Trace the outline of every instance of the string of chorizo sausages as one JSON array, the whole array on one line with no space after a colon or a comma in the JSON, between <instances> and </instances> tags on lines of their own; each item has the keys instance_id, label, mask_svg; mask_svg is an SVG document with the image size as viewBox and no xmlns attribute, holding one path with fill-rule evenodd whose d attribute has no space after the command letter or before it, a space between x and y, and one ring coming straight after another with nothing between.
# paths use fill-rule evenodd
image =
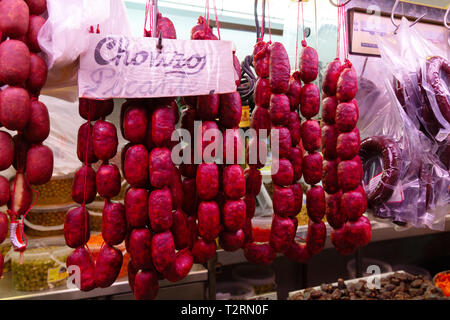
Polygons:
<instances>
[{"instance_id":1,"label":"string of chorizo sausages","mask_svg":"<svg viewBox=\"0 0 450 320\"><path fill-rule=\"evenodd\" d=\"M323 163L322 174L323 186L326 192L326 206L325 211L328 222L333 229L331 239L338 252L344 255L352 254L358 247L366 245L371 240L370 223L367 218L361 215L367 210L366 194L361 184L363 175L362 162L358 155L361 143L359 132L356 126L359 115L357 104L355 97L357 90L357 76L352 64L347 59L342 66L338 58L327 64L322 90L324 96L322 111L322 151L325 159Z\"/></svg>"},{"instance_id":2,"label":"string of chorizo sausages","mask_svg":"<svg viewBox=\"0 0 450 320\"><path fill-rule=\"evenodd\" d=\"M23 226L19 220L20 216L26 213L32 204L33 192L30 185L39 185L47 183L51 178L53 171L53 151L43 144L50 132L50 122L47 108L39 99L40 92L47 79L47 67L46 63L39 54L41 50L38 44L37 37L40 29L46 21L41 15L47 11L46 2L31 0L26 1L12 0L0 1L0 88L9 85L0 92L0 125L11 131L18 131L14 137L5 131L0 131L0 148L1 152L0 171L7 170L12 164L16 170L16 175L9 181L4 177L0 175L0 205L7 205L11 223L10 228L19 232L11 232L11 241L16 251L23 251L27 248L23 240ZM7 235L9 222L5 213L0 213L0 244L4 241ZM3 269L3 256L0 254L0 277Z\"/></svg>"}]
</instances>

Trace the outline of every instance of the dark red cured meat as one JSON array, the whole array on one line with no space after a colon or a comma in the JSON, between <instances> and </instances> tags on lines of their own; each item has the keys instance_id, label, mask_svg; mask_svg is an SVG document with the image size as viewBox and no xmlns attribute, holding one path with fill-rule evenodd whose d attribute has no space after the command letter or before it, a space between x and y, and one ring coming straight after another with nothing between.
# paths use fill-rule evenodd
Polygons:
<instances>
[{"instance_id":1,"label":"dark red cured meat","mask_svg":"<svg viewBox=\"0 0 450 320\"><path fill-rule=\"evenodd\" d=\"M321 129L318 121L314 120L308 120L303 122L301 126L301 134L303 147L309 152L312 152L320 148L321 144Z\"/></svg>"},{"instance_id":2,"label":"dark red cured meat","mask_svg":"<svg viewBox=\"0 0 450 320\"><path fill-rule=\"evenodd\" d=\"M340 205L340 209L343 215L345 215L349 220L354 221L358 220L362 215L365 211L366 207L366 198L364 192L363 194L359 188L355 190L349 191L343 193L341 198Z\"/></svg>"},{"instance_id":3,"label":"dark red cured meat","mask_svg":"<svg viewBox=\"0 0 450 320\"><path fill-rule=\"evenodd\" d=\"M52 150L48 147L44 145L40 145L36 144L31 147L28 151L27 156L27 161L26 168L27 178L28 182L34 185L41 185L47 183L51 179L53 172L53 163L54 163Z\"/></svg>"},{"instance_id":4,"label":"dark red cured meat","mask_svg":"<svg viewBox=\"0 0 450 320\"><path fill-rule=\"evenodd\" d=\"M127 224L124 205L120 203L113 203L109 201L105 203L102 214L102 236L106 243L112 246L117 245L124 241L127 231Z\"/></svg>"},{"instance_id":5,"label":"dark red cured meat","mask_svg":"<svg viewBox=\"0 0 450 320\"><path fill-rule=\"evenodd\" d=\"M125 195L124 203L127 222L130 226L135 227L144 227L149 223L148 216L148 200L149 194L147 190L143 188L136 188L131 187L127 191Z\"/></svg>"},{"instance_id":6,"label":"dark red cured meat","mask_svg":"<svg viewBox=\"0 0 450 320\"><path fill-rule=\"evenodd\" d=\"M348 67L343 70L339 77L337 85L336 95L337 99L341 102L345 102L350 101L355 98L355 96L358 90L357 77L356 71L355 71L354 67Z\"/></svg>"},{"instance_id":7,"label":"dark red cured meat","mask_svg":"<svg viewBox=\"0 0 450 320\"><path fill-rule=\"evenodd\" d=\"M158 279L156 272L151 269L146 270L139 270L135 276L134 285L134 296L136 300L151 300L155 299L159 290L159 286Z\"/></svg>"},{"instance_id":8,"label":"dark red cured meat","mask_svg":"<svg viewBox=\"0 0 450 320\"><path fill-rule=\"evenodd\" d=\"M288 97L284 94L272 94L270 100L270 106L269 110L272 123L276 125L286 125L290 111L290 106Z\"/></svg>"},{"instance_id":9,"label":"dark red cured meat","mask_svg":"<svg viewBox=\"0 0 450 320\"><path fill-rule=\"evenodd\" d=\"M17 87L8 87L0 92L0 121L3 126L9 130L14 131L22 131L25 129L30 117L31 113L30 102L30 98L29 94L25 89Z\"/></svg>"},{"instance_id":10,"label":"dark red cured meat","mask_svg":"<svg viewBox=\"0 0 450 320\"><path fill-rule=\"evenodd\" d=\"M7 204L9 200L10 196L10 188L8 180L5 177L1 176L0 176L0 205L2 206Z\"/></svg>"},{"instance_id":11,"label":"dark red cured meat","mask_svg":"<svg viewBox=\"0 0 450 320\"><path fill-rule=\"evenodd\" d=\"M308 83L303 86L301 90L300 103L300 112L305 118L309 119L317 115L319 111L320 107L320 94L319 90L316 85L312 84L313 83Z\"/></svg>"},{"instance_id":12,"label":"dark red cured meat","mask_svg":"<svg viewBox=\"0 0 450 320\"><path fill-rule=\"evenodd\" d=\"M240 229L244 228L245 221L246 217L246 205L244 201L240 199L238 200L226 200L222 210L222 222L226 231L236 231Z\"/></svg>"},{"instance_id":13,"label":"dark red cured meat","mask_svg":"<svg viewBox=\"0 0 450 320\"><path fill-rule=\"evenodd\" d=\"M287 186L293 183L294 173L293 167L290 161L286 159L278 159L274 158L272 162L271 170L272 178L273 183L274 183L281 186Z\"/></svg>"},{"instance_id":14,"label":"dark red cured meat","mask_svg":"<svg viewBox=\"0 0 450 320\"><path fill-rule=\"evenodd\" d=\"M219 238L219 245L226 251L231 251L229 252L235 251L243 247L245 238L245 235L242 229L240 229L234 232L228 231L224 231L220 233Z\"/></svg>"},{"instance_id":15,"label":"dark red cured meat","mask_svg":"<svg viewBox=\"0 0 450 320\"><path fill-rule=\"evenodd\" d=\"M253 57L254 57L253 64L254 65L256 74L261 78L268 78L269 76L270 53L269 49L270 43L265 43L264 41L260 41L254 46Z\"/></svg>"},{"instance_id":16,"label":"dark red cured meat","mask_svg":"<svg viewBox=\"0 0 450 320\"><path fill-rule=\"evenodd\" d=\"M95 200L96 192L96 174L94 170L89 166L83 165L75 174L73 182L72 191L72 198L75 202L80 203L90 203Z\"/></svg>"},{"instance_id":17,"label":"dark red cured meat","mask_svg":"<svg viewBox=\"0 0 450 320\"><path fill-rule=\"evenodd\" d=\"M317 51L313 48L308 46L303 48L299 59L299 63L300 75L301 79L304 83L308 83L313 81L317 78L319 66L319 63Z\"/></svg>"},{"instance_id":18,"label":"dark red cured meat","mask_svg":"<svg viewBox=\"0 0 450 320\"><path fill-rule=\"evenodd\" d=\"M289 130L291 135L292 145L296 146L300 141L301 139L301 122L299 114L296 112L290 112L288 116L288 118L286 126L287 126Z\"/></svg>"},{"instance_id":19,"label":"dark red cured meat","mask_svg":"<svg viewBox=\"0 0 450 320\"><path fill-rule=\"evenodd\" d=\"M172 234L169 230L164 232L155 234L152 239L152 247L151 249L153 264L156 270L161 273L167 272L175 260L175 246Z\"/></svg>"},{"instance_id":20,"label":"dark red cured meat","mask_svg":"<svg viewBox=\"0 0 450 320\"><path fill-rule=\"evenodd\" d=\"M171 181L169 187L171 193L172 199L172 209L175 210L181 207L182 203L183 203L184 197L182 181L180 170L176 167L174 167L174 170L171 176Z\"/></svg>"},{"instance_id":21,"label":"dark red cured meat","mask_svg":"<svg viewBox=\"0 0 450 320\"><path fill-rule=\"evenodd\" d=\"M92 290L96 287L95 280L95 265L91 255L87 251L84 247L79 247L72 252L68 257L66 263L67 268L74 266L78 266L80 271L80 285L79 289L82 291L88 291ZM76 269L72 269L74 272L69 272L69 276L74 276Z\"/></svg>"},{"instance_id":22,"label":"dark red cured meat","mask_svg":"<svg viewBox=\"0 0 450 320\"><path fill-rule=\"evenodd\" d=\"M331 232L331 240L336 249L340 254L345 255L349 255L356 251L356 250L358 246L353 242L349 241L347 236L348 232L348 228L347 224L344 224L341 228L337 229L333 229Z\"/></svg>"},{"instance_id":23,"label":"dark red cured meat","mask_svg":"<svg viewBox=\"0 0 450 320\"><path fill-rule=\"evenodd\" d=\"M34 96L38 96L42 88L45 84L47 80L47 75L48 71L46 63L40 56L34 53L31 53L30 58L30 71L29 76L26 82L26 87L29 92Z\"/></svg>"},{"instance_id":24,"label":"dark red cured meat","mask_svg":"<svg viewBox=\"0 0 450 320\"><path fill-rule=\"evenodd\" d=\"M202 121L201 126L198 126L195 130L197 131L196 146L194 145L197 148L194 149L198 157L205 161L206 161L208 157L216 157L216 150L220 150L220 131L218 126L216 122L212 121ZM205 153L205 150L209 145L208 152Z\"/></svg>"},{"instance_id":25,"label":"dark red cured meat","mask_svg":"<svg viewBox=\"0 0 450 320\"><path fill-rule=\"evenodd\" d=\"M275 213L283 217L288 217L293 214L294 214L293 209L295 205L293 190L289 187L281 187L274 184L273 199L273 208Z\"/></svg>"},{"instance_id":26,"label":"dark red cured meat","mask_svg":"<svg viewBox=\"0 0 450 320\"><path fill-rule=\"evenodd\" d=\"M369 219L362 215L358 220L354 221L349 221L346 223L347 227L347 233L346 238L347 236L348 241L353 242L357 247L366 245L370 242L371 236L371 225Z\"/></svg>"},{"instance_id":27,"label":"dark red cured meat","mask_svg":"<svg viewBox=\"0 0 450 320\"><path fill-rule=\"evenodd\" d=\"M138 228L132 230L130 235L129 242L129 251L130 255L133 265L136 269L146 269L153 268L152 258L151 253L151 247L152 235L150 231L146 228Z\"/></svg>"},{"instance_id":28,"label":"dark red cured meat","mask_svg":"<svg viewBox=\"0 0 450 320\"><path fill-rule=\"evenodd\" d=\"M273 217L271 229L269 242L272 248L277 252L284 252L288 250L292 241L294 240L296 229L295 231L295 226L293 222L290 218L285 218L276 214Z\"/></svg>"},{"instance_id":29,"label":"dark red cured meat","mask_svg":"<svg viewBox=\"0 0 450 320\"><path fill-rule=\"evenodd\" d=\"M147 150L144 145L135 145L128 148L125 155L124 164L124 174L125 178L130 185L134 187L146 187L149 182L148 174L149 170L149 164L148 166L149 156Z\"/></svg>"},{"instance_id":30,"label":"dark red cured meat","mask_svg":"<svg viewBox=\"0 0 450 320\"><path fill-rule=\"evenodd\" d=\"M322 185L326 192L331 194L336 192L339 191L339 187L337 175L337 168L339 163L339 159L335 159L337 160L324 160L323 162L322 177Z\"/></svg>"},{"instance_id":31,"label":"dark red cured meat","mask_svg":"<svg viewBox=\"0 0 450 320\"><path fill-rule=\"evenodd\" d=\"M334 96L336 93L337 84L341 71L342 71L341 66L339 59L336 59L328 63L324 74L324 79L322 85L322 90L326 95L330 96Z\"/></svg>"},{"instance_id":32,"label":"dark red cured meat","mask_svg":"<svg viewBox=\"0 0 450 320\"><path fill-rule=\"evenodd\" d=\"M189 178L195 178L196 174L197 165L194 162L194 155L195 154L191 153L191 163L184 163L184 162L180 164L179 168L182 176Z\"/></svg>"},{"instance_id":33,"label":"dark red cured meat","mask_svg":"<svg viewBox=\"0 0 450 320\"><path fill-rule=\"evenodd\" d=\"M245 195L246 191L246 183L243 171L241 165L232 165L226 167L223 171L223 189L224 193L228 198L233 199L237 199L241 198Z\"/></svg>"},{"instance_id":34,"label":"dark red cured meat","mask_svg":"<svg viewBox=\"0 0 450 320\"><path fill-rule=\"evenodd\" d=\"M342 212L340 209L340 201L342 194L341 190L333 194L326 194L326 207L325 212L327 221L333 229L338 229L342 227L346 220L346 216Z\"/></svg>"},{"instance_id":35,"label":"dark red cured meat","mask_svg":"<svg viewBox=\"0 0 450 320\"><path fill-rule=\"evenodd\" d=\"M290 246L289 250L284 253L286 257L287 257L291 260L302 264L306 263L312 256L305 243L299 243L295 241L292 241L290 245Z\"/></svg>"},{"instance_id":36,"label":"dark red cured meat","mask_svg":"<svg viewBox=\"0 0 450 320\"><path fill-rule=\"evenodd\" d=\"M123 135L125 139L133 143L144 143L147 137L147 130L148 122L147 109L143 106L130 106L125 112L123 120Z\"/></svg>"},{"instance_id":37,"label":"dark red cured meat","mask_svg":"<svg viewBox=\"0 0 450 320\"><path fill-rule=\"evenodd\" d=\"M254 94L255 105L263 108L268 109L270 105L270 98L272 94L270 88L270 84L268 79L264 78L258 78L255 89Z\"/></svg>"},{"instance_id":38,"label":"dark red cured meat","mask_svg":"<svg viewBox=\"0 0 450 320\"><path fill-rule=\"evenodd\" d=\"M27 140L32 143L41 143L49 136L50 130L50 125L49 114L46 106L42 103L36 100L32 100L30 106L30 118L26 127L24 131L24 135Z\"/></svg>"},{"instance_id":39,"label":"dark red cured meat","mask_svg":"<svg viewBox=\"0 0 450 320\"><path fill-rule=\"evenodd\" d=\"M12 214L19 216L24 214L30 207L32 202L33 194L31 188L27 182L26 183L26 178L24 173L17 172L15 178L11 178L10 183L10 198L8 202L8 208Z\"/></svg>"},{"instance_id":40,"label":"dark red cured meat","mask_svg":"<svg viewBox=\"0 0 450 320\"><path fill-rule=\"evenodd\" d=\"M245 256L248 261L256 264L265 265L271 265L276 257L276 253L272 247L267 243L260 244L254 243L250 243L245 246L244 253Z\"/></svg>"},{"instance_id":41,"label":"dark red cured meat","mask_svg":"<svg viewBox=\"0 0 450 320\"><path fill-rule=\"evenodd\" d=\"M323 250L325 244L326 238L326 228L325 224L322 220L318 223L317 223L310 221L308 227L307 239L306 240L307 248L313 256L319 253Z\"/></svg>"},{"instance_id":42,"label":"dark red cured meat","mask_svg":"<svg viewBox=\"0 0 450 320\"><path fill-rule=\"evenodd\" d=\"M214 198L218 194L219 188L219 171L218 166L214 163L206 164L208 163L203 163L198 166L197 170L196 181L196 191L199 198L203 200L210 200Z\"/></svg>"},{"instance_id":43,"label":"dark red cured meat","mask_svg":"<svg viewBox=\"0 0 450 320\"><path fill-rule=\"evenodd\" d=\"M39 32L46 21L43 17L36 15L30 15L29 20L29 25L27 33L25 36L25 42L28 46L32 52L36 52L37 53L41 51L38 40L38 36Z\"/></svg>"},{"instance_id":44,"label":"dark red cured meat","mask_svg":"<svg viewBox=\"0 0 450 320\"><path fill-rule=\"evenodd\" d=\"M318 223L321 221L325 214L326 201L325 198L325 192L321 186L314 186L306 192L306 202L307 212L310 219L315 222Z\"/></svg>"},{"instance_id":45,"label":"dark red cured meat","mask_svg":"<svg viewBox=\"0 0 450 320\"><path fill-rule=\"evenodd\" d=\"M303 151L298 147L295 147L291 148L290 153L288 158L290 161L293 167L294 173L294 181L298 181L301 177L303 172L302 171L303 155Z\"/></svg>"},{"instance_id":46,"label":"dark red cured meat","mask_svg":"<svg viewBox=\"0 0 450 320\"><path fill-rule=\"evenodd\" d=\"M10 134L4 131L0 131L0 154L2 154L2 157L0 159L0 170L5 170L9 168L13 163L14 161L15 152L15 147L14 142Z\"/></svg>"},{"instance_id":47,"label":"dark red cured meat","mask_svg":"<svg viewBox=\"0 0 450 320\"><path fill-rule=\"evenodd\" d=\"M193 257L189 249L184 249L176 253L175 261L172 265L169 271L163 275L171 282L176 282L181 280L186 277L189 273L192 267L193 263Z\"/></svg>"},{"instance_id":48,"label":"dark red cured meat","mask_svg":"<svg viewBox=\"0 0 450 320\"><path fill-rule=\"evenodd\" d=\"M157 13L157 18L156 33L155 37L159 37L161 35L162 38L172 39L176 39L176 31L174 26L172 22L169 18L165 17L163 17L161 13Z\"/></svg>"},{"instance_id":49,"label":"dark red cured meat","mask_svg":"<svg viewBox=\"0 0 450 320\"><path fill-rule=\"evenodd\" d=\"M328 125L326 124L322 126L321 132L321 136L322 152L325 159L331 160L336 159L337 155L336 151L337 143L337 139L339 134L339 130L337 129L336 125Z\"/></svg>"},{"instance_id":50,"label":"dark red cured meat","mask_svg":"<svg viewBox=\"0 0 450 320\"><path fill-rule=\"evenodd\" d=\"M99 120L94 123L92 137L93 141L93 148L95 156L99 159L106 161L113 158L117 154L118 139L116 130L115 125L111 123L103 120Z\"/></svg>"},{"instance_id":51,"label":"dark red cured meat","mask_svg":"<svg viewBox=\"0 0 450 320\"><path fill-rule=\"evenodd\" d=\"M122 266L123 258L122 252L119 250L106 244L101 248L101 249L97 258L95 262L95 282L97 287L104 288L111 286L117 278L120 272Z\"/></svg>"},{"instance_id":52,"label":"dark red cured meat","mask_svg":"<svg viewBox=\"0 0 450 320\"><path fill-rule=\"evenodd\" d=\"M353 103L349 102L350 103L341 103L337 106L335 118L336 124L340 132L349 132L355 128L358 120L358 109Z\"/></svg>"},{"instance_id":53,"label":"dark red cured meat","mask_svg":"<svg viewBox=\"0 0 450 320\"><path fill-rule=\"evenodd\" d=\"M441 73L444 79L450 79L450 63L442 57L438 56L434 56L427 59L426 66L426 79L429 85L431 86L435 96L436 102L439 108L442 115L446 121L450 123L450 101L448 95L448 80L447 81L447 85L445 81L441 80Z\"/></svg>"},{"instance_id":54,"label":"dark red cured meat","mask_svg":"<svg viewBox=\"0 0 450 320\"><path fill-rule=\"evenodd\" d=\"M18 40L6 40L0 44L0 83L8 84L10 86L22 86L29 77L30 67L31 63L30 58L30 52L27 46L22 42ZM1 24L1 17L0 19L0 26Z\"/></svg>"},{"instance_id":55,"label":"dark red cured meat","mask_svg":"<svg viewBox=\"0 0 450 320\"><path fill-rule=\"evenodd\" d=\"M113 164L102 164L98 169L96 175L96 181L97 191L100 196L104 198L112 198L116 196L120 193L121 187L121 180L119 168Z\"/></svg>"},{"instance_id":56,"label":"dark red cured meat","mask_svg":"<svg viewBox=\"0 0 450 320\"><path fill-rule=\"evenodd\" d=\"M182 111L181 120L181 128L185 129L189 131L192 138L194 135L194 122L197 116L197 113L195 108L186 108L186 109Z\"/></svg>"},{"instance_id":57,"label":"dark red cured meat","mask_svg":"<svg viewBox=\"0 0 450 320\"><path fill-rule=\"evenodd\" d=\"M221 230L220 217L220 211L219 207L217 203L213 201L201 201L198 207L198 234L204 239L208 241L214 241L217 237Z\"/></svg>"},{"instance_id":58,"label":"dark red cured meat","mask_svg":"<svg viewBox=\"0 0 450 320\"><path fill-rule=\"evenodd\" d=\"M68 211L65 218L64 227L64 236L66 245L72 248L77 248L82 246L86 244L90 237L89 220L89 216L85 207L76 207Z\"/></svg>"},{"instance_id":59,"label":"dark red cured meat","mask_svg":"<svg viewBox=\"0 0 450 320\"><path fill-rule=\"evenodd\" d=\"M184 249L190 245L190 234L188 222L188 215L180 209L178 209L173 212L173 223L171 229L174 238L175 248L178 250Z\"/></svg>"},{"instance_id":60,"label":"dark red cured meat","mask_svg":"<svg viewBox=\"0 0 450 320\"><path fill-rule=\"evenodd\" d=\"M171 135L175 128L175 116L173 111L171 107L166 106L162 106L154 110L152 114L152 125L151 123L152 131L152 140L156 146L161 147L168 147L171 143Z\"/></svg>"},{"instance_id":61,"label":"dark red cured meat","mask_svg":"<svg viewBox=\"0 0 450 320\"><path fill-rule=\"evenodd\" d=\"M336 111L338 103L338 102L335 96L331 96L323 99L322 104L322 121L323 121L328 124L333 124L335 123Z\"/></svg>"},{"instance_id":62,"label":"dark red cured meat","mask_svg":"<svg viewBox=\"0 0 450 320\"><path fill-rule=\"evenodd\" d=\"M157 189L152 191L149 196L148 205L149 218L151 225L152 230L156 232L160 232L168 230L172 225L173 221L172 208L172 197L170 191L166 186L162 189Z\"/></svg>"},{"instance_id":63,"label":"dark red cured meat","mask_svg":"<svg viewBox=\"0 0 450 320\"><path fill-rule=\"evenodd\" d=\"M93 141L92 137L93 131L93 127L89 122L84 123L86 124L81 125L78 131L77 142L77 155L79 160L83 162L92 163L97 162L98 160L94 153ZM87 157L85 156L87 151ZM89 131L89 136L87 135Z\"/></svg>"},{"instance_id":64,"label":"dark red cured meat","mask_svg":"<svg viewBox=\"0 0 450 320\"><path fill-rule=\"evenodd\" d=\"M171 151L166 148L155 148L150 152L149 159L149 177L151 185L156 188L161 188L170 185L172 176L174 172L174 166L171 157Z\"/></svg>"},{"instance_id":65,"label":"dark red cured meat","mask_svg":"<svg viewBox=\"0 0 450 320\"><path fill-rule=\"evenodd\" d=\"M359 152L361 144L360 136L358 128L355 127L352 131L346 133L342 133L338 135L336 148L337 156L343 160L351 159L356 156Z\"/></svg>"},{"instance_id":66,"label":"dark red cured meat","mask_svg":"<svg viewBox=\"0 0 450 320\"><path fill-rule=\"evenodd\" d=\"M357 156L350 160L341 161L338 165L338 181L340 188L344 191L348 191L357 188L361 181L362 177L361 171L362 165L359 156Z\"/></svg>"},{"instance_id":67,"label":"dark red cured meat","mask_svg":"<svg viewBox=\"0 0 450 320\"><path fill-rule=\"evenodd\" d=\"M140 270L135 267L134 267L131 259L130 259L127 265L128 282L130 286L132 292L134 292L134 286L136 274Z\"/></svg>"},{"instance_id":68,"label":"dark red cured meat","mask_svg":"<svg viewBox=\"0 0 450 320\"><path fill-rule=\"evenodd\" d=\"M273 93L286 93L289 87L290 71L290 67L289 58L285 48L280 42L275 42L270 45L269 74L270 86Z\"/></svg>"},{"instance_id":69,"label":"dark red cured meat","mask_svg":"<svg viewBox=\"0 0 450 320\"><path fill-rule=\"evenodd\" d=\"M196 182L195 178L185 178L182 183L183 185L184 200L183 201L182 208L188 215L192 215L195 214L196 208L196 201L197 197L196 190Z\"/></svg>"},{"instance_id":70,"label":"dark red cured meat","mask_svg":"<svg viewBox=\"0 0 450 320\"><path fill-rule=\"evenodd\" d=\"M198 96L196 109L196 113L201 120L215 120L218 114L219 110L219 106L220 96L217 94L213 94L209 95L204 95Z\"/></svg>"},{"instance_id":71,"label":"dark red cured meat","mask_svg":"<svg viewBox=\"0 0 450 320\"><path fill-rule=\"evenodd\" d=\"M213 257L216 252L216 243L213 241L206 241L202 239L198 239L194 244L192 249L192 253L194 258L194 262L197 263L203 264L205 263Z\"/></svg>"},{"instance_id":72,"label":"dark red cured meat","mask_svg":"<svg viewBox=\"0 0 450 320\"><path fill-rule=\"evenodd\" d=\"M256 200L255 196L251 195L246 195L244 198L245 203L246 207L246 219L248 220L253 218L255 213L256 207Z\"/></svg>"},{"instance_id":73,"label":"dark red cured meat","mask_svg":"<svg viewBox=\"0 0 450 320\"><path fill-rule=\"evenodd\" d=\"M301 186L299 183L295 183L290 186L294 196L294 200L293 215L295 215L299 214L302 208L303 202L303 191Z\"/></svg>"},{"instance_id":74,"label":"dark red cured meat","mask_svg":"<svg viewBox=\"0 0 450 320\"><path fill-rule=\"evenodd\" d=\"M245 169L244 173L246 184L246 194L254 196L258 195L260 192L262 184L262 177L261 173L258 169L249 167L251 168L249 168Z\"/></svg>"},{"instance_id":75,"label":"dark red cured meat","mask_svg":"<svg viewBox=\"0 0 450 320\"><path fill-rule=\"evenodd\" d=\"M301 89L302 89L300 80L298 79L299 75L297 71L290 77L288 90L286 93L289 99L291 111L295 111L297 110L300 103L301 95Z\"/></svg>"},{"instance_id":76,"label":"dark red cured meat","mask_svg":"<svg viewBox=\"0 0 450 320\"><path fill-rule=\"evenodd\" d=\"M270 135L270 130L272 125L271 118L271 114L268 109L258 106L256 106L252 113L251 118L250 125L252 129L256 130L257 135L261 134L261 130L267 130L266 136Z\"/></svg>"},{"instance_id":77,"label":"dark red cured meat","mask_svg":"<svg viewBox=\"0 0 450 320\"><path fill-rule=\"evenodd\" d=\"M241 135L241 131L238 127L233 129L227 129L223 135L223 164L234 164L243 163L243 140Z\"/></svg>"},{"instance_id":78,"label":"dark red cured meat","mask_svg":"<svg viewBox=\"0 0 450 320\"><path fill-rule=\"evenodd\" d=\"M47 9L47 7L46 0L25 0L25 1L27 4L28 5L30 14L39 15L43 14Z\"/></svg>"},{"instance_id":79,"label":"dark red cured meat","mask_svg":"<svg viewBox=\"0 0 450 320\"><path fill-rule=\"evenodd\" d=\"M252 168L260 169L264 167L267 160L267 145L265 140L255 137L251 138L246 148L246 163Z\"/></svg>"},{"instance_id":80,"label":"dark red cured meat","mask_svg":"<svg viewBox=\"0 0 450 320\"><path fill-rule=\"evenodd\" d=\"M79 98L79 113L82 118L86 120L95 121L112 113L114 107L114 103L113 99L101 100L97 100L85 98ZM121 112L125 112L129 104L124 103ZM122 124L122 119L121 122Z\"/></svg>"},{"instance_id":81,"label":"dark red cured meat","mask_svg":"<svg viewBox=\"0 0 450 320\"><path fill-rule=\"evenodd\" d=\"M322 178L322 163L323 159L321 154L318 152L313 152L315 153L308 154L303 157L303 164L302 162L303 170L303 176L306 183L312 185L317 184Z\"/></svg>"},{"instance_id":82,"label":"dark red cured meat","mask_svg":"<svg viewBox=\"0 0 450 320\"><path fill-rule=\"evenodd\" d=\"M228 128L234 128L238 126L241 120L242 112L242 107L240 95L237 91L232 93L222 94L220 96L219 119L221 126Z\"/></svg>"},{"instance_id":83,"label":"dark red cured meat","mask_svg":"<svg viewBox=\"0 0 450 320\"><path fill-rule=\"evenodd\" d=\"M290 133L288 128L283 127L274 127L271 131L271 146L273 154L276 158L276 153L274 152L276 143L275 139L276 137L277 132L278 134L278 157L281 158L288 158L290 154L291 151L292 141Z\"/></svg>"},{"instance_id":84,"label":"dark red cured meat","mask_svg":"<svg viewBox=\"0 0 450 320\"><path fill-rule=\"evenodd\" d=\"M252 223L251 218L246 217L246 219L243 230L244 232L245 237L244 240L244 250L246 245L253 242L254 240L253 234ZM248 202L245 199L246 203ZM254 200L254 197L250 197L253 198Z\"/></svg>"}]
</instances>

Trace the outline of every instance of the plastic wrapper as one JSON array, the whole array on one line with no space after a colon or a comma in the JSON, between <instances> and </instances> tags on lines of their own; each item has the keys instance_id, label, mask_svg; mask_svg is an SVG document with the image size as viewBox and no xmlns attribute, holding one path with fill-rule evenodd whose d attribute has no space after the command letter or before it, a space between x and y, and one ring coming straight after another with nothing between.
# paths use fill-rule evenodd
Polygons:
<instances>
[{"instance_id":1,"label":"plastic wrapper","mask_svg":"<svg viewBox=\"0 0 450 320\"><path fill-rule=\"evenodd\" d=\"M365 138L381 137L391 140L399 154L391 154L384 160L389 159L396 163L397 179L383 179L383 158L382 153L372 154L368 157L363 148L360 153L363 164L363 185L368 196L368 205L377 217L390 219L394 222L401 225L410 224L416 227L427 227L442 231L444 227L444 217L449 211L450 197L448 187L450 181L448 170L445 169L434 151L433 142L420 131L399 102L396 96L390 79L385 79L383 85L375 87L376 93L370 98L359 100L360 118L358 122L363 147ZM371 201L371 195L374 189L383 188L388 195L383 201L375 202Z\"/></svg>"}]
</instances>

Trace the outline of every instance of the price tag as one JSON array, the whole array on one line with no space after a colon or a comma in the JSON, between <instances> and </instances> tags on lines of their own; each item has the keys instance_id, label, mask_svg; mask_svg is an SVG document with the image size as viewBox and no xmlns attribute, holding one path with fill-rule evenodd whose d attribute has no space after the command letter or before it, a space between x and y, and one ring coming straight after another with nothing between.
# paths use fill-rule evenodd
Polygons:
<instances>
[{"instance_id":1,"label":"price tag","mask_svg":"<svg viewBox=\"0 0 450 320\"><path fill-rule=\"evenodd\" d=\"M222 94L237 91L235 82L236 74L233 64L232 41L206 40L182 40L162 39L162 50L157 48L158 38L135 38L116 35L108 35L92 34L90 40L89 47L80 58L80 66L78 75L79 97L102 99L115 98L140 98L203 95L214 93Z\"/></svg>"},{"instance_id":2,"label":"price tag","mask_svg":"<svg viewBox=\"0 0 450 320\"><path fill-rule=\"evenodd\" d=\"M239 123L239 127L242 128L250 127L250 108L247 104L246 106L242 106L242 109L241 122Z\"/></svg>"},{"instance_id":3,"label":"price tag","mask_svg":"<svg viewBox=\"0 0 450 320\"><path fill-rule=\"evenodd\" d=\"M51 283L60 281L65 279L69 276L65 267L58 267L54 268L48 269L48 275L47 279L48 283Z\"/></svg>"}]
</instances>

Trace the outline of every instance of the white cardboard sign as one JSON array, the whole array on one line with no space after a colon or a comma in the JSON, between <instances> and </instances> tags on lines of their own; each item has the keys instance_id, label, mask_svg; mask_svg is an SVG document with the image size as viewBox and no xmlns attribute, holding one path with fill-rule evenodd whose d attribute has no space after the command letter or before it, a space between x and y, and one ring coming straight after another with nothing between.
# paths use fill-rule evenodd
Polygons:
<instances>
[{"instance_id":1,"label":"white cardboard sign","mask_svg":"<svg viewBox=\"0 0 450 320\"><path fill-rule=\"evenodd\" d=\"M204 40L180 40L162 39L162 50L157 49L158 38L135 38L118 35L107 35L93 34L87 51L81 55L78 77L79 97L104 99L111 98L135 98L204 95L212 93L228 93L236 91L235 80L237 76L233 65L232 48L232 41Z\"/></svg>"}]
</instances>

